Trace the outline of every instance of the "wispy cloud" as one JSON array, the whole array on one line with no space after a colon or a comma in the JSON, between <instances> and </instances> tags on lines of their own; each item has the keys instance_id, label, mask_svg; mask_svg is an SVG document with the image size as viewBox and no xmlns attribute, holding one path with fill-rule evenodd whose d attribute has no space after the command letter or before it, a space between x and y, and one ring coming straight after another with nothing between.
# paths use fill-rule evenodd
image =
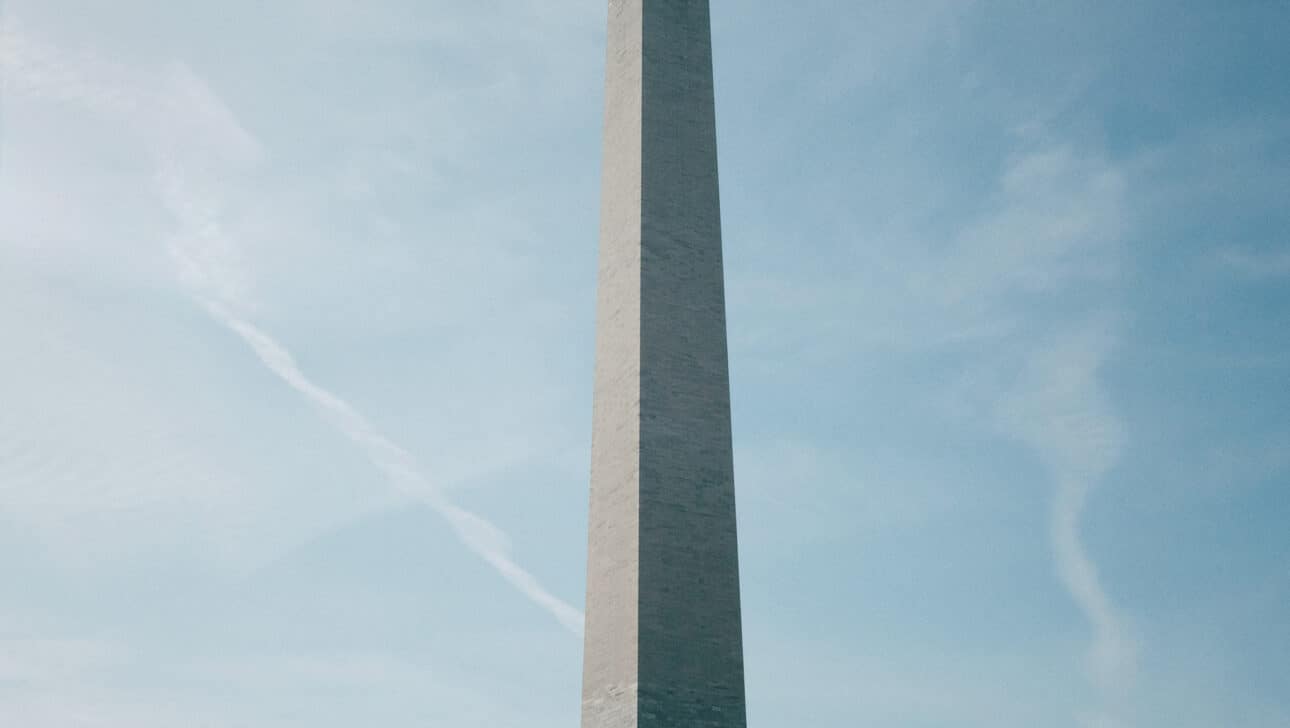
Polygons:
<instances>
[{"instance_id":1,"label":"wispy cloud","mask_svg":"<svg viewBox=\"0 0 1290 728\"><path fill-rule=\"evenodd\" d=\"M1096 320L1061 335L1030 355L1012 391L1001 401L999 413L1006 430L1036 450L1058 486L1052 507L1051 536L1059 577L1094 628L1094 642L1090 653L1091 669L1101 687L1118 694L1132 682L1136 658L1136 644L1103 585L1097 567L1081 541L1080 524L1090 493L1120 458L1127 440L1123 425L1114 412L1099 381L1100 370L1112 352L1115 341L1113 323Z\"/></svg>"},{"instance_id":2,"label":"wispy cloud","mask_svg":"<svg viewBox=\"0 0 1290 728\"><path fill-rule=\"evenodd\" d=\"M1024 443L1044 464L1054 493L1047 527L1056 576L1093 629L1088 670L1109 702L1132 683L1137 645L1079 535L1088 498L1122 457L1128 435L1103 382L1103 367L1116 352L1121 318L1116 292L1124 268L1128 183L1123 170L1097 153L1077 148L1032 128L1019 138L972 220L936 239L912 232L857 237L856 252L866 263L841 276L831 269L817 281L791 280L778 273L733 282L732 297L741 310L754 310L767 335L735 341L749 360L811 356L852 366L859 360L874 369L866 376L885 376L890 364L927 373L928 352L950 352L961 374L944 385L929 384L939 407L968 427L987 426L1004 437Z\"/></svg>"},{"instance_id":3,"label":"wispy cloud","mask_svg":"<svg viewBox=\"0 0 1290 728\"><path fill-rule=\"evenodd\" d=\"M1029 445L1045 465L1055 484L1049 531L1058 577L1093 628L1094 638L1089 653L1090 672L1109 700L1122 694L1133 682L1138 647L1112 600L1079 534L1089 495L1123 456L1127 434L1102 381L1101 370L1117 348L1118 313L1110 301L1081 301L1079 288L1107 291L1120 273L1125 222L1125 181L1118 169L1095 156L1079 157L1069 147L1055 146L1016 159L1002 175L999 211L967 232L965 254L982 257L976 265L959 265L958 270L976 271L967 278L972 299L985 305L986 316L1013 316L1019 323L1009 348L1020 362L1000 362L1001 389L992 408L1006 434ZM1075 304L1069 312L1027 312L1028 305L1058 291ZM1042 314L1047 323L1035 329Z\"/></svg>"},{"instance_id":4,"label":"wispy cloud","mask_svg":"<svg viewBox=\"0 0 1290 728\"><path fill-rule=\"evenodd\" d=\"M68 53L35 39L10 17L4 24L2 72L8 86L26 94L70 104L146 131L142 136L157 164L156 183L162 204L179 225L168 244L181 286L215 321L243 340L265 367L313 405L336 428L362 450L396 490L423 501L445 520L459 539L530 601L550 613L568 631L581 632L582 614L549 592L537 579L514 560L507 535L486 519L453 503L422 471L409 453L382 434L344 399L306 377L284 346L246 317L256 307L238 244L221 226L221 196L229 174L254 166L265 152L212 90L183 64L174 64L160 74L138 73L90 54Z\"/></svg>"},{"instance_id":5,"label":"wispy cloud","mask_svg":"<svg viewBox=\"0 0 1290 728\"><path fill-rule=\"evenodd\" d=\"M1290 276L1290 251L1285 250L1265 251L1257 251L1245 248L1227 247L1220 250L1218 254L1219 260L1227 269L1246 277L1254 279L1278 279Z\"/></svg>"},{"instance_id":6,"label":"wispy cloud","mask_svg":"<svg viewBox=\"0 0 1290 728\"><path fill-rule=\"evenodd\" d=\"M36 638L8 639L0 638L0 683L13 682L21 683L46 682L62 679L87 671L109 669L125 661L125 650L121 646L99 640L77 639L50 639Z\"/></svg>"},{"instance_id":7,"label":"wispy cloud","mask_svg":"<svg viewBox=\"0 0 1290 728\"><path fill-rule=\"evenodd\" d=\"M996 421L1005 435L1028 445L1043 463L1055 487L1050 513L1049 532L1057 577L1093 628L1093 640L1087 655L1089 672L1103 695L1090 724L1114 724L1114 707L1135 680L1138 644L1109 593L1080 535L1088 498L1123 456L1128 435L1103 382L1102 369L1117 350L1120 315L1113 293L1122 268L1126 184L1121 170L1095 155L1079 155L1065 145L1050 145L1014 159L1001 176L996 211L965 231L960 249L942 271L951 308L967 309L978 322L997 321L995 345L1003 353L985 357L990 383L979 393L986 414ZM1063 306L1049 309L1054 295L1060 294Z\"/></svg>"},{"instance_id":8,"label":"wispy cloud","mask_svg":"<svg viewBox=\"0 0 1290 728\"><path fill-rule=\"evenodd\" d=\"M12 13L4 13L0 18L0 78L6 93L34 93L46 98L76 104L98 114L119 121L138 121L138 112L150 104L146 90L122 81L133 74L129 68L91 52L64 52L27 32L21 20Z\"/></svg>"}]
</instances>

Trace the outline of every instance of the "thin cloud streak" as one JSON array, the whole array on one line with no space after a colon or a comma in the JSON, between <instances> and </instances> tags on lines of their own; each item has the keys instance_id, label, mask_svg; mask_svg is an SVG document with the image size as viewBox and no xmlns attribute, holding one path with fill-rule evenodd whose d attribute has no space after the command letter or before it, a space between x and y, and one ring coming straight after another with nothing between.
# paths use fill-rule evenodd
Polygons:
<instances>
[{"instance_id":1,"label":"thin cloud streak","mask_svg":"<svg viewBox=\"0 0 1290 728\"><path fill-rule=\"evenodd\" d=\"M1138 647L1125 627L1080 536L1080 524L1091 491L1121 457L1125 440L1124 426L1107 403L1097 376L1114 343L1107 324L1099 321L1067 333L1031 357L1016 389L1003 402L1000 413L1006 429L1036 451L1055 479L1058 488L1053 503L1050 530L1058 576L1092 626L1095 638L1089 653L1091 672L1101 688L1111 694L1122 693L1133 681Z\"/></svg>"},{"instance_id":2,"label":"thin cloud streak","mask_svg":"<svg viewBox=\"0 0 1290 728\"><path fill-rule=\"evenodd\" d=\"M1280 250L1273 252L1258 252L1247 248L1227 247L1219 251L1219 258L1222 264L1229 269L1249 278L1259 280L1277 280L1290 276L1290 253Z\"/></svg>"},{"instance_id":3,"label":"thin cloud streak","mask_svg":"<svg viewBox=\"0 0 1290 728\"><path fill-rule=\"evenodd\" d=\"M458 539L531 602L548 612L570 633L582 633L583 613L546 590L539 580L513 560L508 536L490 521L451 502L421 471L411 454L385 436L345 400L309 379L299 368L288 349L241 314L252 305L237 245L223 233L219 221L220 171L252 166L261 156L259 145L211 90L185 66L177 64L161 77L161 92L139 74L89 54L72 54L30 39L15 20L8 18L0 28L4 51L0 58L0 71L7 87L44 99L74 104L100 116L151 132L144 137L157 162L156 182L163 206L179 222L180 230L167 243L182 289L215 320L243 340L265 367L319 410L323 417L360 448L396 490L420 500L445 519Z\"/></svg>"},{"instance_id":4,"label":"thin cloud streak","mask_svg":"<svg viewBox=\"0 0 1290 728\"><path fill-rule=\"evenodd\" d=\"M785 360L810 352L815 358L895 355L900 361L953 347L955 357L971 374L947 391L948 410L975 426L982 416L1004 435L1025 444L1046 466L1053 501L1045 520L1054 575L1091 627L1093 638L1087 650L1090 675L1108 698L1121 695L1132 685L1138 648L1079 533L1089 496L1120 459L1124 446L1124 425L1109 401L1099 373L1116 346L1118 313L1103 293L1116 290L1126 254L1122 241L1129 214L1125 173L1116 163L1032 132L1017 141L1019 152L1001 172L988 214L930 246L916 234L894 243L867 242L861 252L867 264L846 278L834 273L799 286L779 275L735 281L731 288L742 311L756 310L762 323L779 316L780 325L755 340L735 341L736 346L771 352ZM864 291L865 309L854 307L854 291ZM1077 310L1053 310L1058 301Z\"/></svg>"},{"instance_id":5,"label":"thin cloud streak","mask_svg":"<svg viewBox=\"0 0 1290 728\"><path fill-rule=\"evenodd\" d=\"M1123 694L1134 682L1138 649L1079 534L1089 495L1122 457L1126 428L1109 401L1099 374L1117 344L1115 311L1102 311L1100 302L1058 327L1056 336L1030 339L1021 328L1012 333L1020 338L1022 369L995 406L1004 432L1029 446L1047 467L1055 486L1048 528L1056 576L1090 624L1094 636L1088 652L1090 674L1108 701ZM979 300L989 316L1016 309L1027 296L1113 284L1119 274L1125 213L1125 182L1119 169L1095 156L1083 157L1067 146L1048 144L1040 151L1016 159L1001 176L1002 207L995 215L965 235L969 254L949 268L953 305ZM952 273L966 271L962 279Z\"/></svg>"},{"instance_id":6,"label":"thin cloud streak","mask_svg":"<svg viewBox=\"0 0 1290 728\"><path fill-rule=\"evenodd\" d=\"M491 522L454 504L422 474L410 454L376 430L363 416L341 398L310 380L298 367L289 351L258 327L234 316L214 302L200 301L212 318L241 338L271 372L317 407L332 424L365 452L371 461L397 490L422 501L447 521L461 542L492 567L528 599L550 613L569 631L580 635L584 618L580 611L553 595L530 573L517 564L510 555L509 538Z\"/></svg>"}]
</instances>

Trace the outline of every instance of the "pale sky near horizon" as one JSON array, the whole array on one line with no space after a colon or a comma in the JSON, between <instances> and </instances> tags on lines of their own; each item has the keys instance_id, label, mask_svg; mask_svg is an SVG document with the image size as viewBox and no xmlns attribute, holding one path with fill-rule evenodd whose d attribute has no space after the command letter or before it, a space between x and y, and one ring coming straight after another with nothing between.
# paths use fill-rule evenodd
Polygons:
<instances>
[{"instance_id":1,"label":"pale sky near horizon","mask_svg":"<svg viewBox=\"0 0 1290 728\"><path fill-rule=\"evenodd\" d=\"M354 725L554 728L578 721L605 11L604 0L2 0L0 13L0 726L28 728L325 728ZM750 727L1285 728L1290 720L1290 88L1290 3L1276 2L715 1L713 16Z\"/></svg>"}]
</instances>

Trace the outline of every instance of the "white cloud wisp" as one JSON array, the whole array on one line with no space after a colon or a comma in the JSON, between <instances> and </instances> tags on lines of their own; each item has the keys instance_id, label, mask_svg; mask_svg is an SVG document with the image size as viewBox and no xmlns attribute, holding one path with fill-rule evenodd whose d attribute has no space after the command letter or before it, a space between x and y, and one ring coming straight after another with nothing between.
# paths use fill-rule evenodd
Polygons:
<instances>
[{"instance_id":1,"label":"white cloud wisp","mask_svg":"<svg viewBox=\"0 0 1290 728\"><path fill-rule=\"evenodd\" d=\"M1120 692L1133 681L1137 648L1104 586L1097 568L1080 538L1080 523L1091 491L1121 457L1125 440L1124 426L1111 410L1096 379L1114 341L1104 326L1095 323L1064 336L1031 356L1016 388L1002 403L1001 416L1007 429L1037 452L1057 483L1050 528L1058 576L1091 624L1095 637L1089 656L1092 672L1101 688L1111 693Z\"/></svg>"}]
</instances>

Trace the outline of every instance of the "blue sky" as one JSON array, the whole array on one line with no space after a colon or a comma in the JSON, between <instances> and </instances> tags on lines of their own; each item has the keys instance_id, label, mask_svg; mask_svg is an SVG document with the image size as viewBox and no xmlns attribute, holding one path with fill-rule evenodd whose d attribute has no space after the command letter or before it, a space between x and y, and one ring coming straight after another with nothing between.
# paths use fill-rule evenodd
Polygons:
<instances>
[{"instance_id":1,"label":"blue sky","mask_svg":"<svg viewBox=\"0 0 1290 728\"><path fill-rule=\"evenodd\" d=\"M222 2L6 0L0 18L0 724L29 727L568 726L577 722L586 511L605 5L593 0L226 0ZM1290 725L1290 345L1290 86L1290 7L1283 2L767 2L713 3L750 725L835 727L1274 728Z\"/></svg>"}]
</instances>

